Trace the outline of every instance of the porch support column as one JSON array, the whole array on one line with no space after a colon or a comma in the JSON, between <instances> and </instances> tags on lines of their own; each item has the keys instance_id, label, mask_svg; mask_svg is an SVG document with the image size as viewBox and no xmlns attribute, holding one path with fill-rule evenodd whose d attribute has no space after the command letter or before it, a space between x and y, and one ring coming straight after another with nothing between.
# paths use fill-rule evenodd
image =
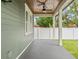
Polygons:
<instances>
[{"instance_id":1,"label":"porch support column","mask_svg":"<svg viewBox=\"0 0 79 59\"><path fill-rule=\"evenodd\" d=\"M55 39L55 16L53 16L53 39Z\"/></svg>"},{"instance_id":2,"label":"porch support column","mask_svg":"<svg viewBox=\"0 0 79 59\"><path fill-rule=\"evenodd\" d=\"M59 13L59 24L58 33L59 33L58 37L59 41L59 45L62 46L62 10L60 8Z\"/></svg>"}]
</instances>

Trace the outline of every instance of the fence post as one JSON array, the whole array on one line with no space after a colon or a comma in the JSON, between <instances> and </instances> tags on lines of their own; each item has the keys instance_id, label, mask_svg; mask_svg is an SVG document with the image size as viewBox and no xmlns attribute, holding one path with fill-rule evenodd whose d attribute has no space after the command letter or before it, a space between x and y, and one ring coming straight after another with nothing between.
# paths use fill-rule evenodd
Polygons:
<instances>
[{"instance_id":1,"label":"fence post","mask_svg":"<svg viewBox=\"0 0 79 59\"><path fill-rule=\"evenodd\" d=\"M39 39L39 27L37 27L37 39Z\"/></svg>"},{"instance_id":2,"label":"fence post","mask_svg":"<svg viewBox=\"0 0 79 59\"><path fill-rule=\"evenodd\" d=\"M52 21L53 19L53 39L55 39L55 17L54 15Z\"/></svg>"}]
</instances>

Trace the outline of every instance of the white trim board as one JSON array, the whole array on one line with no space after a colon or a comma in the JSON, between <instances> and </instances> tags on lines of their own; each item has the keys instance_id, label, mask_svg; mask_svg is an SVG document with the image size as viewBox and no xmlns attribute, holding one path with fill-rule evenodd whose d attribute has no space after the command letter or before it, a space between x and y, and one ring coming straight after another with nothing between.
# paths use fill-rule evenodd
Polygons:
<instances>
[{"instance_id":1,"label":"white trim board","mask_svg":"<svg viewBox=\"0 0 79 59\"><path fill-rule=\"evenodd\" d=\"M33 32L26 32L25 35L27 36L33 34Z\"/></svg>"},{"instance_id":2,"label":"white trim board","mask_svg":"<svg viewBox=\"0 0 79 59\"><path fill-rule=\"evenodd\" d=\"M27 49L31 44L33 41L33 39L23 50L16 58L17 59L21 58L20 57Z\"/></svg>"}]
</instances>

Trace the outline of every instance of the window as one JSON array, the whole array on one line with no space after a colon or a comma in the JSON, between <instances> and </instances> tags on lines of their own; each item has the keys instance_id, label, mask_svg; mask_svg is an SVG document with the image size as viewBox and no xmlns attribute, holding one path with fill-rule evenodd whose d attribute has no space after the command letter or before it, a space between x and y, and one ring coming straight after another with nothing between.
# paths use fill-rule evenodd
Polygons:
<instances>
[{"instance_id":1,"label":"window","mask_svg":"<svg viewBox=\"0 0 79 59\"><path fill-rule=\"evenodd\" d=\"M25 13L25 34L27 35L31 33L32 31L32 24L33 26L32 21L32 15L30 14L28 14L27 10Z\"/></svg>"},{"instance_id":2,"label":"window","mask_svg":"<svg viewBox=\"0 0 79 59\"><path fill-rule=\"evenodd\" d=\"M28 12L26 10L25 15L25 32L27 32L28 28L27 29L28 23Z\"/></svg>"},{"instance_id":3,"label":"window","mask_svg":"<svg viewBox=\"0 0 79 59\"><path fill-rule=\"evenodd\" d=\"M33 26L32 21L32 15L30 15L30 31L32 31L32 24Z\"/></svg>"}]
</instances>

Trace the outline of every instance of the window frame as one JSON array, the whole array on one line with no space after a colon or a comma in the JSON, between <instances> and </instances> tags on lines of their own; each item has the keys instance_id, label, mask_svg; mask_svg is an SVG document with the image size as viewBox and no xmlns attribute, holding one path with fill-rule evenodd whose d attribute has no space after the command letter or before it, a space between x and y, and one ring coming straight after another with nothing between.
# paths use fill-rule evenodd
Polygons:
<instances>
[{"instance_id":1,"label":"window frame","mask_svg":"<svg viewBox=\"0 0 79 59\"><path fill-rule=\"evenodd\" d=\"M32 29L31 31L32 27L32 18L29 18L33 16L29 14L28 15L28 11L25 11L25 35L29 35L33 33ZM30 25L31 26L28 25L29 23ZM28 31L28 29L29 29L29 30Z\"/></svg>"}]
</instances>

